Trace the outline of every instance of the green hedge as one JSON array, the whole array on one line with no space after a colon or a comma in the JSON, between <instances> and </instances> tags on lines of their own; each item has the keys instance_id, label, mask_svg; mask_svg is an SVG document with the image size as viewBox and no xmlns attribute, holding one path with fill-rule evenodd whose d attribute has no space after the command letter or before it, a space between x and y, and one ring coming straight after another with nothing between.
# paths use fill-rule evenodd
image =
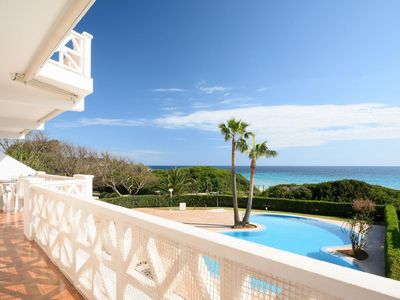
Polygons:
<instances>
[{"instance_id":1,"label":"green hedge","mask_svg":"<svg viewBox=\"0 0 400 300\"><path fill-rule=\"evenodd\" d=\"M399 220L396 211L395 207L392 205L387 205L385 208L385 222L386 226L385 243L385 268L386 276L393 279L400 280L400 241Z\"/></svg>"},{"instance_id":2,"label":"green hedge","mask_svg":"<svg viewBox=\"0 0 400 300\"><path fill-rule=\"evenodd\" d=\"M252 209L256 209L265 210L266 206L270 210L321 215L343 217L347 218L352 216L352 207L351 203L343 203L323 201L286 199L263 197L254 197ZM100 200L128 208L145 207L166 207L170 206L170 200L168 196L164 195L140 195L136 196L128 196L112 198L104 198ZM232 207L232 197L228 195L182 195L180 196L173 196L171 206L178 206L180 202L186 202L188 207L216 207L218 202L218 207ZM384 217L384 205L377 205L375 213L375 221L382 221ZM247 203L247 198L238 198L238 204L240 208L245 208Z\"/></svg>"}]
</instances>

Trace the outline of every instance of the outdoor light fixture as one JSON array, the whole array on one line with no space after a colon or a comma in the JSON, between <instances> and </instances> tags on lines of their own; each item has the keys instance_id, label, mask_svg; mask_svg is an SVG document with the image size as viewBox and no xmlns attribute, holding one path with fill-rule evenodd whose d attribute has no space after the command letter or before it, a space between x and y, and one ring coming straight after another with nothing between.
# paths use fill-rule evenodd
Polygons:
<instances>
[{"instance_id":1,"label":"outdoor light fixture","mask_svg":"<svg viewBox=\"0 0 400 300\"><path fill-rule=\"evenodd\" d=\"M172 207L172 198L173 188L169 188L169 190L168 190L170 193L170 210Z\"/></svg>"}]
</instances>

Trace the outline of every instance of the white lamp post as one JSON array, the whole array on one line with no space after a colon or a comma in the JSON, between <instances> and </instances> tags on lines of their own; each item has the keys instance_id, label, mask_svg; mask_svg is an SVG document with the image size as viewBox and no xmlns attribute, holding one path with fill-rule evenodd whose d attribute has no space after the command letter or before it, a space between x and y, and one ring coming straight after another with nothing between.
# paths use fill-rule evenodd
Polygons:
<instances>
[{"instance_id":1,"label":"white lamp post","mask_svg":"<svg viewBox=\"0 0 400 300\"><path fill-rule=\"evenodd\" d=\"M172 209L172 198L173 188L169 188L169 190L168 190L170 194L170 209Z\"/></svg>"}]
</instances>

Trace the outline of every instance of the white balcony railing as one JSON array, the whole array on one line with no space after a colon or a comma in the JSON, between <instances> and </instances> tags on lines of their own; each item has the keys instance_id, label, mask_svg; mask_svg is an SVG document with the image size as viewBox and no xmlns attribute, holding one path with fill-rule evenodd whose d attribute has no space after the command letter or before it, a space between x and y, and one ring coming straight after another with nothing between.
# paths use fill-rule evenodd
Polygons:
<instances>
[{"instance_id":1,"label":"white balcony railing","mask_svg":"<svg viewBox=\"0 0 400 300\"><path fill-rule=\"evenodd\" d=\"M70 178L70 180L43 183L43 178L27 178L23 186L25 190L25 226L25 233L29 239L36 241L53 262L71 281L76 288L88 299L265 299L395 299L400 296L400 286L398 282L358 271L345 268L271 248L256 245L251 243L109 204L79 195L72 195L62 190L61 186L82 184L83 180Z\"/></svg>"},{"instance_id":2,"label":"white balcony railing","mask_svg":"<svg viewBox=\"0 0 400 300\"><path fill-rule=\"evenodd\" d=\"M49 61L55 63L61 67L77 73L86 77L91 78L91 41L93 37L89 34L84 31L81 35L73 30L64 41L60 45L55 52L52 57Z\"/></svg>"},{"instance_id":3,"label":"white balcony railing","mask_svg":"<svg viewBox=\"0 0 400 300\"><path fill-rule=\"evenodd\" d=\"M92 199L92 193L93 187L92 183L93 179L93 175L87 175L77 174L72 177L63 176L57 175L46 174L45 172L38 172L36 177L44 183L41 185L54 189L65 192L69 194L84 196Z\"/></svg>"}]
</instances>

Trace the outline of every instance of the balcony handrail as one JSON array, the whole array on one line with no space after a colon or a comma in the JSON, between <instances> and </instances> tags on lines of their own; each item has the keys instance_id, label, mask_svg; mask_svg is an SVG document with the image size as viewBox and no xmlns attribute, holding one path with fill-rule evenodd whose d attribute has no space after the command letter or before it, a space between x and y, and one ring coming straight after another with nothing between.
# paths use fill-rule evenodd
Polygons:
<instances>
[{"instance_id":1,"label":"balcony handrail","mask_svg":"<svg viewBox=\"0 0 400 300\"><path fill-rule=\"evenodd\" d=\"M39 184L31 184L30 199L33 205L31 219L35 240L85 297L91 298L100 297L96 294L95 285L92 278L92 282L86 285L82 282L83 271L74 265L70 266L54 253L55 246L50 244L50 232L43 228L48 228L70 240L67 248L72 249L69 254L73 256L72 261L78 261L78 252L87 251L92 260L89 265L98 266L96 272L103 275L102 282L112 282L103 286L106 297L120 299L129 286L134 295L152 295L160 298L171 294L172 288L180 274L187 272L195 272L191 286L186 287L188 293L200 293L210 299L236 299L248 296L252 299L287 299L309 297L329 299L333 298L350 299L397 299L400 294L400 285L397 281L350 269L226 236L125 208L52 189ZM147 261L158 260L153 257L159 255L159 268L153 267L154 275L148 275L152 263L142 260L147 275L139 279L128 266L136 255L147 257ZM66 212L61 215L65 218L70 214L70 219L66 219L62 223L64 227L53 227L57 222L48 220L40 214L45 210L50 215L54 207L62 207ZM210 275L210 271L204 269L203 257L208 257L217 263L218 272ZM126 249L125 240L129 230L137 243L130 242L130 248ZM173 291L184 293L182 286L174 286ZM179 256L174 260L168 254L169 249ZM102 273L101 269L103 265L112 275ZM65 226L73 228L68 236L65 232ZM255 291L248 283L263 287ZM113 290L108 286L115 284ZM133 231L141 237L134 236Z\"/></svg>"},{"instance_id":2,"label":"balcony handrail","mask_svg":"<svg viewBox=\"0 0 400 300\"><path fill-rule=\"evenodd\" d=\"M47 174L43 172L38 172L37 171L36 176L40 178L44 178L46 182L50 181L58 181L69 180L74 179L71 177L60 175Z\"/></svg>"},{"instance_id":3,"label":"balcony handrail","mask_svg":"<svg viewBox=\"0 0 400 300\"><path fill-rule=\"evenodd\" d=\"M85 180L77 179L69 179L65 180L61 180L47 181L45 183L41 184L41 186L48 187L56 187L67 186L73 184L84 184L85 182Z\"/></svg>"}]
</instances>

